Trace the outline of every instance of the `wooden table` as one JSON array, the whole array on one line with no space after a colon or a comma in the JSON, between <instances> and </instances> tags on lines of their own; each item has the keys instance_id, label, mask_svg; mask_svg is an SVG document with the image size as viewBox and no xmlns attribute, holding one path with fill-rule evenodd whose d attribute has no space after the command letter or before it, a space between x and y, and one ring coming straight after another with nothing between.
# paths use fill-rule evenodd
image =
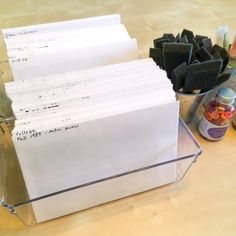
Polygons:
<instances>
[{"instance_id":1,"label":"wooden table","mask_svg":"<svg viewBox=\"0 0 236 236\"><path fill-rule=\"evenodd\" d=\"M216 143L206 141L199 136L194 126L189 126L203 148L203 153L182 181L176 184L153 190L87 210L34 226L24 226L22 222L4 208L0 208L0 235L34 235L61 235L82 235L130 235L162 235L167 236L171 235L206 236L214 235L235 236L236 232L236 131L231 127L222 141ZM0 28L4 28L32 24L41 23L116 13L120 13L123 22L132 36L138 39L140 57L148 57L148 50L152 45L152 40L166 32L179 33L184 28L193 30L195 34L207 35L215 40L215 31L219 26L228 25L230 29L230 40L236 29L236 17L235 12L236 4L234 0L221 1L217 0L175 1L171 0L165 1L152 0L148 1L132 1L118 0L102 1L88 0L84 1L68 0L43 0L39 1L27 0L0 0ZM235 88L235 78L231 85Z\"/></svg>"}]
</instances>

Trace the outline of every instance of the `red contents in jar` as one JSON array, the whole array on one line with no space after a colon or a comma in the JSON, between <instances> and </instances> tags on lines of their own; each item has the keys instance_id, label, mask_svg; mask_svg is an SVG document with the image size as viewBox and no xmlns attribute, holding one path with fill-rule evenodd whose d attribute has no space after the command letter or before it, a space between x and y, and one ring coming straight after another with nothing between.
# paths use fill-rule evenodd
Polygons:
<instances>
[{"instance_id":1,"label":"red contents in jar","mask_svg":"<svg viewBox=\"0 0 236 236\"><path fill-rule=\"evenodd\" d=\"M218 125L220 126L229 124L233 115L234 111L234 109L232 106L228 106L222 107L222 105L220 106L216 101L212 101L209 105L205 111L205 116L207 120L216 125Z\"/></svg>"}]
</instances>

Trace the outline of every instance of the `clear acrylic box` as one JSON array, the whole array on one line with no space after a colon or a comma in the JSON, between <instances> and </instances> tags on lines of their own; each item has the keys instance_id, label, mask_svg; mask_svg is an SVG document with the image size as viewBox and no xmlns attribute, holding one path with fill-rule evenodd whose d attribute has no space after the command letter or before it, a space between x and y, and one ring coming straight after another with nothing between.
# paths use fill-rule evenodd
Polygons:
<instances>
[{"instance_id":1,"label":"clear acrylic box","mask_svg":"<svg viewBox=\"0 0 236 236\"><path fill-rule=\"evenodd\" d=\"M201 148L189 129L181 119L179 121L177 157L168 161L148 166L111 176L101 179L95 179L94 181L75 186L65 189L60 189L56 192L50 193L30 199L28 195L24 180L11 139L11 132L14 122L12 119L8 119L1 117L0 132L0 171L1 175L0 184L0 197L2 206L8 208L10 212L17 215L26 225L30 225L52 219L111 201L119 199L141 192L158 187L158 179L169 167L174 165L176 171L173 183L181 180L201 153ZM113 193L112 189L116 189L116 194Z\"/></svg>"}]
</instances>

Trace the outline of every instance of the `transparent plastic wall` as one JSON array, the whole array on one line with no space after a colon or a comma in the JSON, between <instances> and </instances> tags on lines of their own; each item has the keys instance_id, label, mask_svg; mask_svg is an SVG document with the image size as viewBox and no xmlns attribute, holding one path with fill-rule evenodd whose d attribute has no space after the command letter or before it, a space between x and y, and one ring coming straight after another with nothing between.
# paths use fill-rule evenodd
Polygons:
<instances>
[{"instance_id":1,"label":"transparent plastic wall","mask_svg":"<svg viewBox=\"0 0 236 236\"><path fill-rule=\"evenodd\" d=\"M140 192L155 188L165 172L171 166L175 166L176 173L173 183L181 180L201 153L201 150L198 143L193 136L182 120L179 120L178 145L177 156L169 161L155 164L150 166L146 166L123 173L101 179L64 189L60 189L56 192L50 193L30 199L28 195L24 180L14 147L11 140L11 132L14 121L10 118L6 119L2 118L1 123L1 157L0 161L1 175L1 200L2 206L8 208L10 212L15 214L27 225L38 223L72 213L84 209L128 196ZM111 191L107 191L116 188L115 195ZM128 186L127 183L134 183ZM144 179L146 181L136 181ZM152 178L156 176L156 180ZM89 201L93 202L91 205Z\"/></svg>"}]
</instances>

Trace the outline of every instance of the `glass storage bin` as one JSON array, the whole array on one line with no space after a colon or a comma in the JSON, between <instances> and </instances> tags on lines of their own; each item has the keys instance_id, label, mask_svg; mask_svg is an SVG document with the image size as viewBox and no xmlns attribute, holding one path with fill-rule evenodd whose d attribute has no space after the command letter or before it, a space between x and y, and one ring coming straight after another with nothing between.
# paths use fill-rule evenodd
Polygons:
<instances>
[{"instance_id":1,"label":"glass storage bin","mask_svg":"<svg viewBox=\"0 0 236 236\"><path fill-rule=\"evenodd\" d=\"M201 153L201 149L198 143L183 121L180 118L179 123L177 157L165 162L154 164L150 166L144 166L138 169L133 169L127 172L108 177L101 179L94 179L93 181L63 189L59 189L55 192L49 192L48 194L40 195L30 200L23 176L11 138L11 133L14 123L14 119L1 117L0 134L0 171L1 175L0 184L0 197L2 206L8 208L11 213L15 214L27 225L38 223L72 213L131 195L161 186L159 184L163 174L168 170L170 166L175 168L175 177L172 182L177 182L181 180Z\"/></svg>"}]
</instances>

